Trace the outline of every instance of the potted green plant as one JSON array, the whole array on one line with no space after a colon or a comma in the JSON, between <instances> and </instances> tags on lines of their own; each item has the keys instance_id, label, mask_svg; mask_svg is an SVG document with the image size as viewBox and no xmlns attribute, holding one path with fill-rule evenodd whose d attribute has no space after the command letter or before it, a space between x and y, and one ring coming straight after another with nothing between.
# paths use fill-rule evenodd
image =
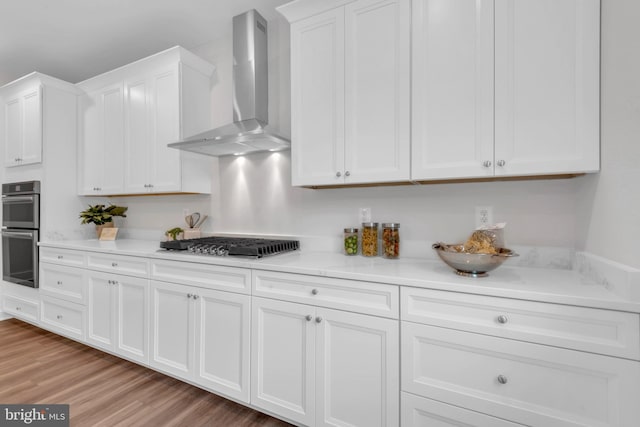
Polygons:
<instances>
[{"instance_id":1,"label":"potted green plant","mask_svg":"<svg viewBox=\"0 0 640 427\"><path fill-rule=\"evenodd\" d=\"M170 240L177 240L179 235L185 231L183 229L179 227L176 227L166 231L165 234Z\"/></svg>"},{"instance_id":2,"label":"potted green plant","mask_svg":"<svg viewBox=\"0 0 640 427\"><path fill-rule=\"evenodd\" d=\"M91 223L95 224L97 236L99 238L103 228L108 227L113 227L113 218L117 216L126 217L125 211L126 212L128 208L114 205L112 204L107 207L101 204L89 205L87 209L81 212L79 216L82 224L86 224Z\"/></svg>"}]
</instances>

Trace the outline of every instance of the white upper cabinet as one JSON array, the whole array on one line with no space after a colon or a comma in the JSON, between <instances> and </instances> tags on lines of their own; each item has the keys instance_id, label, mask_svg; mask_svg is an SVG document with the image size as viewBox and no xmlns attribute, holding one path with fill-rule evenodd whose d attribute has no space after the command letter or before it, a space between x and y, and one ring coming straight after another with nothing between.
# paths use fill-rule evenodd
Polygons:
<instances>
[{"instance_id":1,"label":"white upper cabinet","mask_svg":"<svg viewBox=\"0 0 640 427\"><path fill-rule=\"evenodd\" d=\"M600 0L495 0L495 41L495 118L495 175L522 175L599 171L599 46Z\"/></svg>"},{"instance_id":2,"label":"white upper cabinet","mask_svg":"<svg viewBox=\"0 0 640 427\"><path fill-rule=\"evenodd\" d=\"M8 98L3 101L5 109L5 166L7 167L38 163L42 162L42 86L36 81L23 91Z\"/></svg>"},{"instance_id":3,"label":"white upper cabinet","mask_svg":"<svg viewBox=\"0 0 640 427\"><path fill-rule=\"evenodd\" d=\"M210 193L211 159L167 147L170 143L205 130L210 127L210 79L214 67L179 46L160 53L78 84L87 94L79 112L81 125L81 148L84 169L81 173L79 191L83 195L105 194L186 193ZM112 110L105 109L106 96L110 96ZM109 158L109 163L102 167L93 167ZM115 95L119 96L116 110ZM119 88L119 93L112 92L115 87Z\"/></svg>"},{"instance_id":4,"label":"white upper cabinet","mask_svg":"<svg viewBox=\"0 0 640 427\"><path fill-rule=\"evenodd\" d=\"M410 85L410 6L409 0L368 0L325 2L310 0L290 3L278 9L291 23L292 153L292 184L299 186L332 185L400 181L409 179L410 149L409 131Z\"/></svg>"},{"instance_id":5,"label":"white upper cabinet","mask_svg":"<svg viewBox=\"0 0 640 427\"><path fill-rule=\"evenodd\" d=\"M0 88L0 105L2 109L0 126L1 130L0 134L3 141L4 167L11 167L43 163L43 144L48 143L53 145L69 143L69 128L76 130L73 120L68 119L69 114L75 110L76 90L72 84L35 72L8 84Z\"/></svg>"},{"instance_id":6,"label":"white upper cabinet","mask_svg":"<svg viewBox=\"0 0 640 427\"><path fill-rule=\"evenodd\" d=\"M90 195L95 194L123 194L124 182L123 176L124 172L123 161L124 149L123 134L124 130L123 111L123 86L120 82L91 93L80 95L79 106L82 113L83 128L79 168L83 171L79 184L80 194Z\"/></svg>"},{"instance_id":7,"label":"white upper cabinet","mask_svg":"<svg viewBox=\"0 0 640 427\"><path fill-rule=\"evenodd\" d=\"M599 170L599 0L413 0L413 18L412 179L418 180L561 174L591 172Z\"/></svg>"}]
</instances>

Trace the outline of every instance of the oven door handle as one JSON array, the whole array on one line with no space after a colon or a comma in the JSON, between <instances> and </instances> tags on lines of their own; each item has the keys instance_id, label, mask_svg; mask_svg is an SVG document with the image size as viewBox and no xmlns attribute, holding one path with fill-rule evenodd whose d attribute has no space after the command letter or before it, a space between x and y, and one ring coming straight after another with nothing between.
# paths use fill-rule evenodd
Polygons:
<instances>
[{"instance_id":1,"label":"oven door handle","mask_svg":"<svg viewBox=\"0 0 640 427\"><path fill-rule=\"evenodd\" d=\"M10 231L3 229L1 233L2 233L3 236L15 237L26 238L34 238L34 232L32 231Z\"/></svg>"},{"instance_id":2,"label":"oven door handle","mask_svg":"<svg viewBox=\"0 0 640 427\"><path fill-rule=\"evenodd\" d=\"M34 202L34 196L32 195L30 196L2 196L2 202L6 204L16 203L29 202Z\"/></svg>"}]
</instances>

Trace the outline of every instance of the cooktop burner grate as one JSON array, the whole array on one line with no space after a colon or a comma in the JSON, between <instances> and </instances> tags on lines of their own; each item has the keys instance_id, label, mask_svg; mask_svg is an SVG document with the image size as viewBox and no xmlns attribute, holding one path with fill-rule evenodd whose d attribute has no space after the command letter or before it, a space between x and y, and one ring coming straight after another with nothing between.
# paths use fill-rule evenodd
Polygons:
<instances>
[{"instance_id":1,"label":"cooktop burner grate","mask_svg":"<svg viewBox=\"0 0 640 427\"><path fill-rule=\"evenodd\" d=\"M192 253L215 256L242 256L258 258L293 251L299 249L299 241L295 240L286 240L270 239L210 236L201 238L167 241L160 242L160 247L168 250L187 251Z\"/></svg>"}]
</instances>

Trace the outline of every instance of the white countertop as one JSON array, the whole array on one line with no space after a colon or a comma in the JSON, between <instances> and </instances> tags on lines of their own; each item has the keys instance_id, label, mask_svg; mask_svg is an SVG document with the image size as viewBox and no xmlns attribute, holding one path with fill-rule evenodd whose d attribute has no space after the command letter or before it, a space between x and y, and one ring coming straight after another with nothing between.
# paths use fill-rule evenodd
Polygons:
<instances>
[{"instance_id":1,"label":"white countertop","mask_svg":"<svg viewBox=\"0 0 640 427\"><path fill-rule=\"evenodd\" d=\"M122 239L110 242L94 240L40 242L41 247L82 250L161 259L285 272L391 284L521 299L640 313L640 300L622 295L571 270L517 267L509 266L509 259L499 268L489 273L489 277L479 278L462 277L455 274L453 270L438 260L423 260L416 258L404 258L390 260L379 257L346 256L338 253L298 251L260 259L229 257L217 257L162 250L156 241Z\"/></svg>"}]
</instances>

